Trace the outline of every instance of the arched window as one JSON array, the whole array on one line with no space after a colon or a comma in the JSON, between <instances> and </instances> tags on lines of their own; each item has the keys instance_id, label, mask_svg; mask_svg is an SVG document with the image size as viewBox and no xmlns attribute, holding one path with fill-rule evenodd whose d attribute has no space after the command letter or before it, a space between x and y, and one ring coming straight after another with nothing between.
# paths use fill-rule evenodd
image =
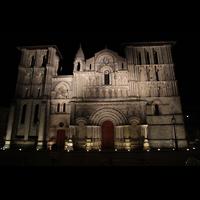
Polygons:
<instances>
[{"instance_id":1,"label":"arched window","mask_svg":"<svg viewBox=\"0 0 200 200\"><path fill-rule=\"evenodd\" d=\"M122 69L124 69L124 64L122 62Z\"/></svg>"},{"instance_id":2,"label":"arched window","mask_svg":"<svg viewBox=\"0 0 200 200\"><path fill-rule=\"evenodd\" d=\"M21 124L24 124L25 120L26 110L26 104L24 105L23 106L21 118Z\"/></svg>"},{"instance_id":3,"label":"arched window","mask_svg":"<svg viewBox=\"0 0 200 200\"><path fill-rule=\"evenodd\" d=\"M142 64L141 57L141 53L139 51L138 56L138 65L141 65Z\"/></svg>"},{"instance_id":4,"label":"arched window","mask_svg":"<svg viewBox=\"0 0 200 200\"><path fill-rule=\"evenodd\" d=\"M36 57L32 56L31 61L31 67L33 68L35 64L35 58Z\"/></svg>"},{"instance_id":5,"label":"arched window","mask_svg":"<svg viewBox=\"0 0 200 200\"><path fill-rule=\"evenodd\" d=\"M60 111L60 104L58 102L57 109L58 114Z\"/></svg>"},{"instance_id":6,"label":"arched window","mask_svg":"<svg viewBox=\"0 0 200 200\"><path fill-rule=\"evenodd\" d=\"M157 103L155 106L155 115L158 116L159 116L159 107Z\"/></svg>"},{"instance_id":7,"label":"arched window","mask_svg":"<svg viewBox=\"0 0 200 200\"><path fill-rule=\"evenodd\" d=\"M28 88L26 88L26 91L25 98L29 97L28 96Z\"/></svg>"},{"instance_id":8,"label":"arched window","mask_svg":"<svg viewBox=\"0 0 200 200\"><path fill-rule=\"evenodd\" d=\"M44 55L43 60L42 66L45 67L46 67L47 62L46 55L45 57Z\"/></svg>"},{"instance_id":9,"label":"arched window","mask_svg":"<svg viewBox=\"0 0 200 200\"><path fill-rule=\"evenodd\" d=\"M158 64L158 56L157 52L154 51L154 63L157 64Z\"/></svg>"},{"instance_id":10,"label":"arched window","mask_svg":"<svg viewBox=\"0 0 200 200\"><path fill-rule=\"evenodd\" d=\"M66 104L64 102L63 107L63 113L67 112L66 111Z\"/></svg>"},{"instance_id":11,"label":"arched window","mask_svg":"<svg viewBox=\"0 0 200 200\"><path fill-rule=\"evenodd\" d=\"M110 83L109 71L107 69L104 74L105 78L104 83L105 81L105 85L109 85Z\"/></svg>"},{"instance_id":12,"label":"arched window","mask_svg":"<svg viewBox=\"0 0 200 200\"><path fill-rule=\"evenodd\" d=\"M159 81L159 70L156 70L156 80Z\"/></svg>"},{"instance_id":13,"label":"arched window","mask_svg":"<svg viewBox=\"0 0 200 200\"><path fill-rule=\"evenodd\" d=\"M149 53L148 51L146 55L147 61L146 59L147 64L150 64L150 58Z\"/></svg>"},{"instance_id":14,"label":"arched window","mask_svg":"<svg viewBox=\"0 0 200 200\"><path fill-rule=\"evenodd\" d=\"M34 124L37 124L39 111L39 105L38 103L35 107L34 121Z\"/></svg>"},{"instance_id":15,"label":"arched window","mask_svg":"<svg viewBox=\"0 0 200 200\"><path fill-rule=\"evenodd\" d=\"M40 97L40 88L38 88L38 96L36 97Z\"/></svg>"},{"instance_id":16,"label":"arched window","mask_svg":"<svg viewBox=\"0 0 200 200\"><path fill-rule=\"evenodd\" d=\"M77 69L77 71L80 71L80 62L78 62Z\"/></svg>"},{"instance_id":17,"label":"arched window","mask_svg":"<svg viewBox=\"0 0 200 200\"><path fill-rule=\"evenodd\" d=\"M90 63L90 71L92 69L92 65Z\"/></svg>"}]
</instances>

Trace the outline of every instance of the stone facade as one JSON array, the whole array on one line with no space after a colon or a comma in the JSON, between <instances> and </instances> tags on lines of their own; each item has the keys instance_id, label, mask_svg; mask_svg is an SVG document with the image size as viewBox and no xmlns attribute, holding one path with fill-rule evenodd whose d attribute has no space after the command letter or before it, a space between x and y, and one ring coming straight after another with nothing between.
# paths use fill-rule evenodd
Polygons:
<instances>
[{"instance_id":1,"label":"stone facade","mask_svg":"<svg viewBox=\"0 0 200 200\"><path fill-rule=\"evenodd\" d=\"M81 45L75 57L73 75L57 75L58 66L62 56L56 46L24 47L19 48L22 52L21 62L19 66L19 73L16 88L16 93L11 105L6 140L5 148L20 146L26 147L36 144L38 149L49 148L55 143L60 147L70 150L77 149L101 149L105 142L108 148L123 149L138 149L142 148L145 150L152 148L175 148L175 141L174 126L172 122L173 115L177 121L175 125L179 148L187 147L187 142L185 139L185 130L180 99L177 86L177 82L174 71L174 64L172 58L171 49L175 44L175 42L151 42L149 43L137 43L123 44L125 51L125 58L121 57L115 52L106 48L101 51L96 53L92 58L86 60ZM105 132L102 130L108 130L113 131L111 127L107 129L102 127L105 120L114 126L114 143L102 139L109 131Z\"/></svg>"}]
</instances>

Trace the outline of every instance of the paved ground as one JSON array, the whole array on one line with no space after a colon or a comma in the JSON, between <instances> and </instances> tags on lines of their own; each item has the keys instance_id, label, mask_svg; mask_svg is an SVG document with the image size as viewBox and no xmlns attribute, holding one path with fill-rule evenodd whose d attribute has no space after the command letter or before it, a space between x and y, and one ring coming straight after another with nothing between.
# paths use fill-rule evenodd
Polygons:
<instances>
[{"instance_id":1,"label":"paved ground","mask_svg":"<svg viewBox=\"0 0 200 200\"><path fill-rule=\"evenodd\" d=\"M35 151L27 150L17 151L19 150L0 150L0 166L184 166L187 159L191 157L200 160L200 150L195 150L191 149L188 152L185 148L178 151L174 151L171 149L165 150L161 149L161 151L156 150L152 150L149 152L136 150L138 151L118 151L116 152L113 150L92 151L88 152L83 150L84 151L76 151L70 152L64 151L60 151L56 154L52 154L52 151L46 150ZM52 160L52 156L56 156L55 160Z\"/></svg>"}]
</instances>

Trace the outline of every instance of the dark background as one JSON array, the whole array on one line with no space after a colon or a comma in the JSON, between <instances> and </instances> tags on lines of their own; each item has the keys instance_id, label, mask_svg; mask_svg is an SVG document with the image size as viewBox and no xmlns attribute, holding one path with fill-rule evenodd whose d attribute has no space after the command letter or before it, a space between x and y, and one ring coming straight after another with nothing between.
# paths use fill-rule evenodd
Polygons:
<instances>
[{"instance_id":1,"label":"dark background","mask_svg":"<svg viewBox=\"0 0 200 200\"><path fill-rule=\"evenodd\" d=\"M123 50L120 43L133 42L162 41L177 41L177 42L172 51L173 58L175 65L175 70L177 81L178 79L180 93L183 106L199 106L200 99L199 92L199 75L200 69L199 58L200 60L199 49L200 41L198 33L131 33L107 33L102 33L0 33L2 41L1 44L1 77L0 81L1 87L1 99L0 106L9 107L12 97L14 96L18 71L18 65L20 64L21 54L17 47L20 46L49 45L57 45L64 59L59 63L63 68L62 74L71 75L73 72L73 61L81 43L86 59L93 57L95 53L105 48L105 44L110 49L119 53L119 55L124 56Z\"/></svg>"}]
</instances>

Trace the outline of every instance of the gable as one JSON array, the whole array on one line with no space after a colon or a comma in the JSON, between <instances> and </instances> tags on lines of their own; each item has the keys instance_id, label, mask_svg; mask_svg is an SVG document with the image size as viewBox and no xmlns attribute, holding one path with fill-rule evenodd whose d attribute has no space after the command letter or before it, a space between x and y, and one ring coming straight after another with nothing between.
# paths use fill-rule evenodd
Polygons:
<instances>
[{"instance_id":1,"label":"gable","mask_svg":"<svg viewBox=\"0 0 200 200\"><path fill-rule=\"evenodd\" d=\"M118 55L118 53L109 49L106 48L96 53L95 54L95 58L97 58L100 54L105 53L112 54L117 57Z\"/></svg>"}]
</instances>

